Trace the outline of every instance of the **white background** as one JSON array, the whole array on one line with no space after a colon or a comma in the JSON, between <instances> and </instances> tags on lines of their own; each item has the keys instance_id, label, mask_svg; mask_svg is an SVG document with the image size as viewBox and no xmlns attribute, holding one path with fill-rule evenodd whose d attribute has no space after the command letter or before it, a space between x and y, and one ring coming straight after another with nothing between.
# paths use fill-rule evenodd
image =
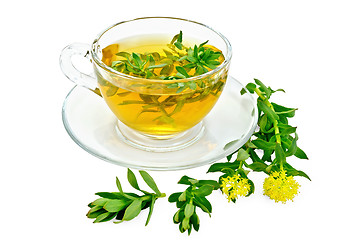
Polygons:
<instances>
[{"instance_id":1,"label":"white background","mask_svg":"<svg viewBox=\"0 0 362 240\"><path fill-rule=\"evenodd\" d=\"M0 207L0 239L139 239L143 238L166 239L361 239L361 177L362 165L361 148L362 30L362 5L360 1L283 0L223 1L163 1L159 0L111 1L47 1L33 0L2 3L0 16L1 32L0 44L1 48L1 106ZM230 74L245 84L257 77L273 88L284 88L287 94L279 93L274 100L291 107L299 107L292 124L298 127L299 145L308 155L311 160L289 159L290 163L296 168L305 171L311 178L312 182L300 177L295 177L302 186L294 202L279 205L262 194L262 184L266 174L254 173L249 174L256 186L256 192L248 198L240 199L236 204L230 203L219 192L209 196L213 206L212 218L199 211L201 222L200 232L192 232L191 237L180 233L171 219L177 208L163 197L156 204L154 214L149 225L143 226L148 213L142 213L136 220L119 224L108 223L94 224L85 215L88 210L87 204L96 198L95 191L116 191L115 176L120 177L125 188L131 190L125 182L126 169L100 160L85 152L73 142L64 129L61 118L61 111L63 100L73 85L60 71L58 60L62 48L73 42L90 43L100 31L117 22L143 16L170 16L190 19L204 23L223 33L231 42L234 52ZM218 174L205 174L208 166L190 170L171 172L150 172L163 192L168 194L184 189L175 182L185 174L199 179L218 178Z\"/></svg>"}]
</instances>

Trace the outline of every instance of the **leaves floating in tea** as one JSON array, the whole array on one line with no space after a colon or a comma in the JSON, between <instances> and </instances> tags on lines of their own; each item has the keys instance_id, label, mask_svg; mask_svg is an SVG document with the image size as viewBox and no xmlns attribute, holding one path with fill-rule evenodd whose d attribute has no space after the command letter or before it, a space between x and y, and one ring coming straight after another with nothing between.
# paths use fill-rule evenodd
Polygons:
<instances>
[{"instance_id":1,"label":"leaves floating in tea","mask_svg":"<svg viewBox=\"0 0 362 240\"><path fill-rule=\"evenodd\" d=\"M196 124L209 112L219 96L226 79L226 74L207 76L192 80L188 79L208 72L220 65L224 58L221 52L211 45L207 45L208 41L190 47L186 44L181 30L169 43L161 44L152 40L139 47L121 48L129 43L118 42L114 48L114 44L106 48L108 59L103 59L104 62L110 63L111 68L121 73L134 77L155 80L163 80L164 83L147 84L141 81L133 81L130 88L137 89L130 91L119 87L99 75L99 84L104 97L115 114L127 125L137 130L150 134L163 135L179 133L190 128Z\"/></svg>"},{"instance_id":2,"label":"leaves floating in tea","mask_svg":"<svg viewBox=\"0 0 362 240\"><path fill-rule=\"evenodd\" d=\"M174 36L169 44L165 47L169 49L163 49L163 54L156 52L146 53L124 52L124 51L114 54L122 58L112 62L111 67L117 71L134 76L155 79L162 79L166 80L188 78L194 76L200 75L214 69L221 64L222 52L213 47L206 45L208 41L203 42L199 46L189 47L184 46L182 42L183 38L181 30L180 33ZM158 73L153 70L157 68L163 68ZM176 73L173 69L176 68Z\"/></svg>"}]
</instances>

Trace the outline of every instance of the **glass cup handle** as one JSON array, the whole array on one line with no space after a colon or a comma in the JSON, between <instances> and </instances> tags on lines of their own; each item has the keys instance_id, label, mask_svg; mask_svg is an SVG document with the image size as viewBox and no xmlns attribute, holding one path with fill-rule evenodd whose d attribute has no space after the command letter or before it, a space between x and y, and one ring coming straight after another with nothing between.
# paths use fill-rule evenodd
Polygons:
<instances>
[{"instance_id":1,"label":"glass cup handle","mask_svg":"<svg viewBox=\"0 0 362 240\"><path fill-rule=\"evenodd\" d=\"M59 61L61 69L66 77L78 85L85 87L93 91L97 89L97 82L96 78L90 75L84 73L80 71L73 65L72 58L73 56L78 55L82 56L90 60L88 55L91 47L87 44L81 43L73 43L64 48L61 53Z\"/></svg>"}]
</instances>

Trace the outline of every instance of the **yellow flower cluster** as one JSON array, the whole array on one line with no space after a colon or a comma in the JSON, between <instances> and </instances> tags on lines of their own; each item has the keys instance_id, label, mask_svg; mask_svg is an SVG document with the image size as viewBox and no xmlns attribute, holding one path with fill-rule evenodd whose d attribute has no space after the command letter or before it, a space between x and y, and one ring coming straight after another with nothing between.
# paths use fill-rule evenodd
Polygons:
<instances>
[{"instance_id":1,"label":"yellow flower cluster","mask_svg":"<svg viewBox=\"0 0 362 240\"><path fill-rule=\"evenodd\" d=\"M248 181L248 179L240 177L240 175L235 175L231 176L227 176L226 178L222 178L220 188L221 186L221 191L226 195L229 202L231 201L235 201L238 197L239 196L246 196L249 192L251 187Z\"/></svg>"},{"instance_id":2,"label":"yellow flower cluster","mask_svg":"<svg viewBox=\"0 0 362 240\"><path fill-rule=\"evenodd\" d=\"M268 178L266 178L263 185L264 191L264 195L268 196L276 202L279 202L286 203L287 199L293 201L293 198L298 194L298 190L300 186L294 179L292 176L286 176L286 171L282 170L278 172L275 171L270 174Z\"/></svg>"}]
</instances>

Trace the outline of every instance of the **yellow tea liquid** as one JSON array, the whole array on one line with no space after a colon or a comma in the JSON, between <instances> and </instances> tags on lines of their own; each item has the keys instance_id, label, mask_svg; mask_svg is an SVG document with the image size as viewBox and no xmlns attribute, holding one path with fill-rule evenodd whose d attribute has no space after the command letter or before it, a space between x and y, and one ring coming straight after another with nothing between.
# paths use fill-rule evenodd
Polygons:
<instances>
[{"instance_id":1,"label":"yellow tea liquid","mask_svg":"<svg viewBox=\"0 0 362 240\"><path fill-rule=\"evenodd\" d=\"M145 134L161 136L177 134L191 128L201 121L208 113L212 108L220 95L226 79L226 76L213 81L207 80L208 84L195 84L190 88L176 90L170 93L171 87L167 90L163 92L156 88L153 95L152 87L149 91L142 91L142 86L139 87L140 91L136 91L123 88L111 83L98 75L98 84L102 95L110 108L119 120L129 127ZM141 54L156 53L161 57L155 57L155 65L162 64L167 56L167 46L170 42L170 37L149 35L123 40L115 43L104 48L102 52L103 56L102 60L106 65L111 66L113 62L123 58L115 54L119 52L137 53ZM173 75L178 73L173 65L173 69L168 69L168 74ZM155 68L154 72L159 74L162 68ZM218 60L221 63L224 59L222 53ZM214 46L206 45L204 46L210 48L217 50ZM168 80L164 80L166 85ZM177 65L177 61L174 65Z\"/></svg>"}]
</instances>

